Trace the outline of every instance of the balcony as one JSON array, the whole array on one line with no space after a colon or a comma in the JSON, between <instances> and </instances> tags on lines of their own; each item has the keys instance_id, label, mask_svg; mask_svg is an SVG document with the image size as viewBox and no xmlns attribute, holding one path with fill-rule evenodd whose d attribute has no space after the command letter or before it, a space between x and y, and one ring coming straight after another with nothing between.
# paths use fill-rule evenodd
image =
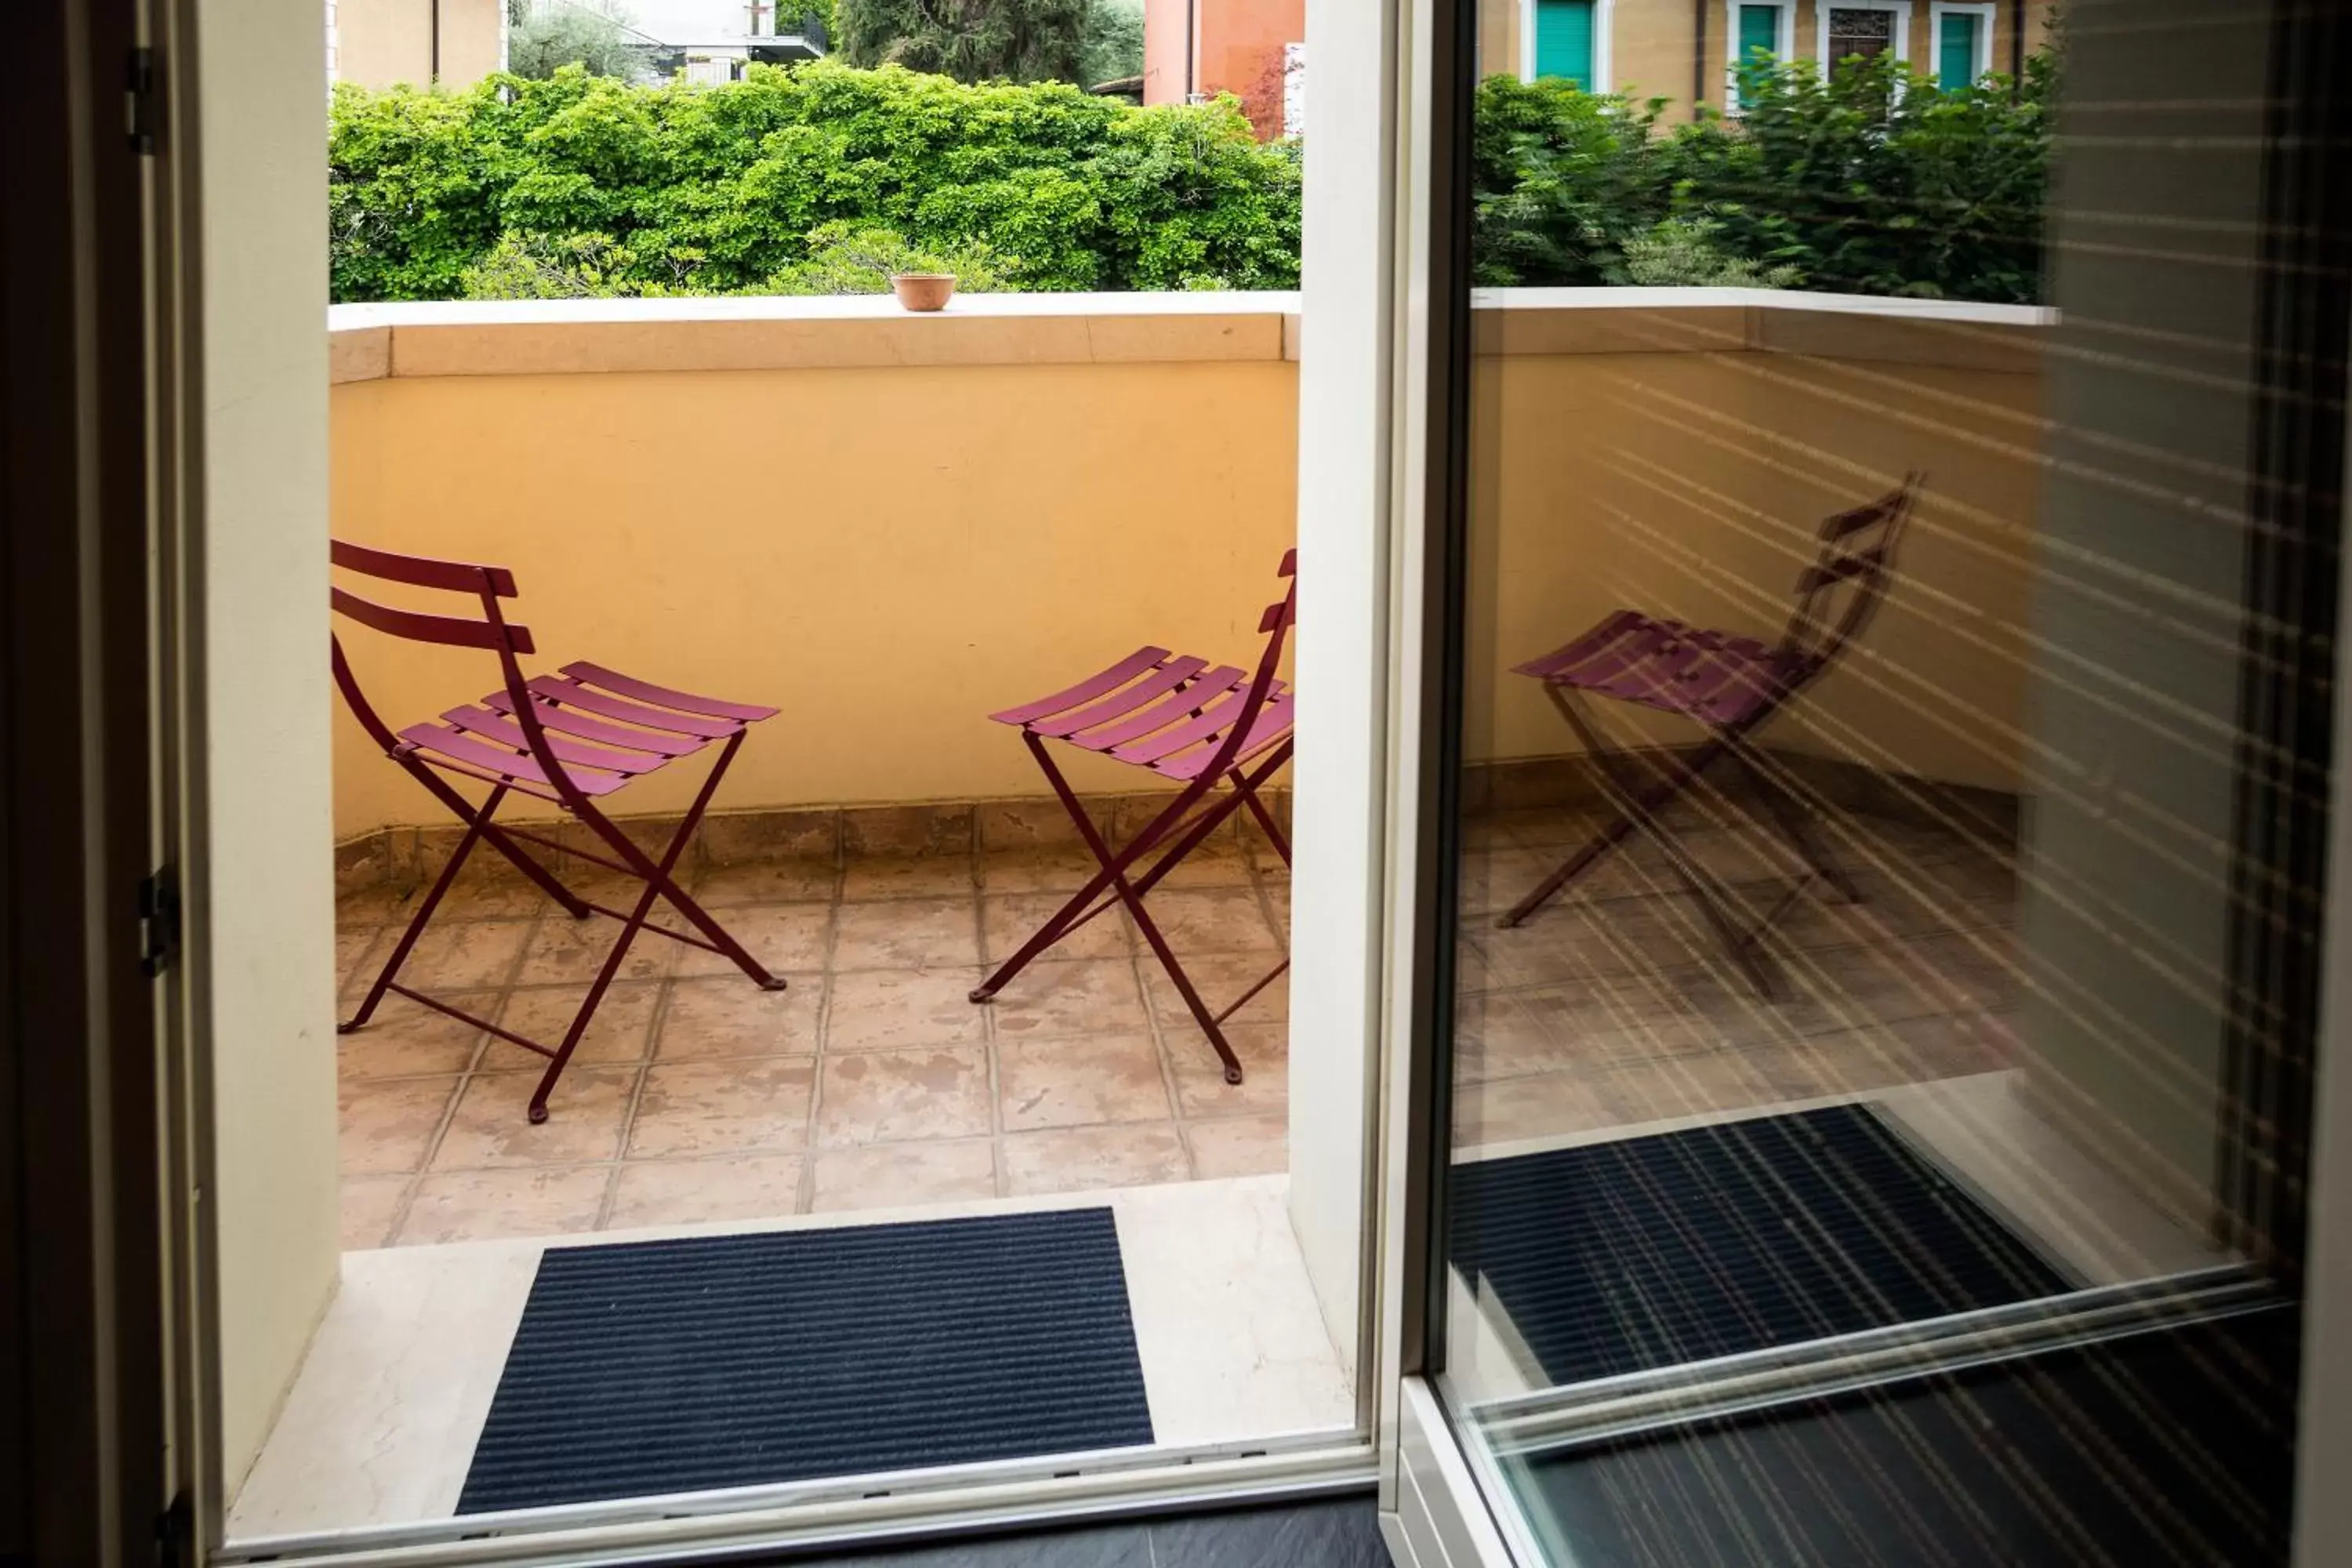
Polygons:
<instances>
[{"instance_id":1,"label":"balcony","mask_svg":"<svg viewBox=\"0 0 2352 1568\"><path fill-rule=\"evenodd\" d=\"M357 1247L675 1225L1145 1185L1284 1170L1289 1007L1279 983L1235 1016L1245 1081L1231 1087L1128 921L1104 919L987 1009L963 995L1092 866L993 707L1063 684L1143 639L1244 659L1294 510L1298 325L1292 296L968 297L940 319L908 318L887 300L698 300L337 308L332 339L335 531L393 550L512 566L541 647L783 710L747 747L688 858L692 884L793 986L766 995L667 942L639 948L541 1127L522 1117L534 1064L509 1044L410 1005L342 1043L346 1242ZM1773 732L1772 744L1847 808L1839 824L1884 899L1807 909L1787 934L1813 1004L1763 1009L1725 976L1645 849L1555 917L1516 932L1465 922L1466 1141L1495 1145L2005 1067L2023 631L2037 486L2042 319L2035 312L1740 290L1516 290L1480 301L1481 371L1511 423L1481 466L1476 584L1466 730L1472 763L1466 910L1506 907L1591 823L1600 800L1539 697L1499 672L1622 602L1708 624L1769 627L1781 611L1753 586L1792 575L1816 518L1909 468L1931 475L1899 592L1850 670ZM603 949L516 878L469 871L416 976L527 1034L567 1016ZM348 721L339 721L336 784L341 984L363 986L455 833ZM1283 864L1256 829L1227 828L1156 896L1173 945L1214 997L1234 994L1286 942L1290 893ZM417 717L484 686L479 657L451 652L362 671L386 713ZM1736 887L1777 872L1768 852L1702 799L1704 851ZM1153 805L1111 767L1073 774L1114 838ZM656 826L694 781L660 779L632 799ZM1870 994L1930 999L1900 1016L1847 1016ZM1632 976L1680 951L1684 985Z\"/></svg>"}]
</instances>

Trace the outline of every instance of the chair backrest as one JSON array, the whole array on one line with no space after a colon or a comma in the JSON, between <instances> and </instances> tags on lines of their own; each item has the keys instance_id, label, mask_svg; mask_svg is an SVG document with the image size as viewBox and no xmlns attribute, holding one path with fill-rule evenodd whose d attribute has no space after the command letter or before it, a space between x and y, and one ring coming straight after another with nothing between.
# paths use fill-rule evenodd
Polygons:
<instances>
[{"instance_id":1,"label":"chair backrest","mask_svg":"<svg viewBox=\"0 0 2352 1568\"><path fill-rule=\"evenodd\" d=\"M498 654L511 694L525 710L530 708L517 656L535 651L529 627L506 620L499 601L518 596L512 574L502 567L403 555L337 540L331 542L331 564L336 569L376 580L468 595L479 604L479 616L413 611L382 605L336 585L331 585L331 608L335 615L399 639L433 645L480 648ZM389 752L401 744L365 698L351 668L339 635L331 637L333 672L338 688L361 725ZM519 720L527 733L537 731L535 714L524 712Z\"/></svg>"},{"instance_id":2,"label":"chair backrest","mask_svg":"<svg viewBox=\"0 0 2352 1568\"><path fill-rule=\"evenodd\" d=\"M1831 516L1820 525L1820 550L1813 563L1800 574L1795 588L1796 605L1779 646L1779 653L1794 667L1798 679L1807 679L1825 669L1864 631L1893 584L1896 547L1926 476L1915 471L1895 490L1869 504Z\"/></svg>"},{"instance_id":3,"label":"chair backrest","mask_svg":"<svg viewBox=\"0 0 2352 1568\"><path fill-rule=\"evenodd\" d=\"M1270 700L1289 629L1295 624L1297 552L1294 546L1283 555L1276 574L1288 584L1284 599L1266 606L1261 616L1258 630L1267 638L1258 665L1233 721L1225 730L1217 745L1214 760L1195 776L1213 780L1223 776L1249 742Z\"/></svg>"}]
</instances>

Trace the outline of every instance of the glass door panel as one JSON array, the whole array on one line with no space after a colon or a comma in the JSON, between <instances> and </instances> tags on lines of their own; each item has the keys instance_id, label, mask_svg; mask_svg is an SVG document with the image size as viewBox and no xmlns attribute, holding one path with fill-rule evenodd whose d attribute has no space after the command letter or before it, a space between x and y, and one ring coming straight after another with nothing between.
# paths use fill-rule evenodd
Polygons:
<instances>
[{"instance_id":1,"label":"glass door panel","mask_svg":"<svg viewBox=\"0 0 2352 1568\"><path fill-rule=\"evenodd\" d=\"M1708 1534L1727 1562L1834 1562L1994 1559L2135 1548L2150 1519L2251 1562L2283 1541L2316 979L2341 479L2345 214L2295 126L2328 115L2341 36L2286 6L2051 7L1597 7L1617 98L1496 59L1515 0L1438 11L1464 66L1469 191L1438 200L1471 260L1457 593L1453 788L1441 1391L1538 1555L1559 1561L1713 1561L1673 1531ZM1898 1451L1870 1480L1838 1479L1838 1455ZM2151 1433L2200 1434L2157 1455Z\"/></svg>"}]
</instances>

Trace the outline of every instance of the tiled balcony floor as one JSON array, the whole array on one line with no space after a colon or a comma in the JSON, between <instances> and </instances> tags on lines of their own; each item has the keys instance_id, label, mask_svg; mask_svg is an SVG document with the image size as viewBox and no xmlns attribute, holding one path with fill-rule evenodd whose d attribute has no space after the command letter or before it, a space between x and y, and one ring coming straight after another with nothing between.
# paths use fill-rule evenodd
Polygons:
<instances>
[{"instance_id":1,"label":"tiled balcony floor","mask_svg":"<svg viewBox=\"0 0 2352 1568\"><path fill-rule=\"evenodd\" d=\"M353 1248L722 1221L1255 1174L1285 1169L1287 995L1277 981L1228 1026L1248 1080L1228 1087L1208 1046L1125 916L1105 916L1031 967L990 1007L965 1000L989 960L1009 953L1093 868L1076 844L936 856L770 860L704 869L695 890L759 956L792 982L785 993L761 993L716 956L656 937L641 937L537 1128L524 1115L541 1058L444 1016L393 997L368 1028L341 1039L344 1239ZM576 923L511 874L476 879L471 868L401 977L536 1039L558 1039L617 926L602 917ZM1283 866L1267 847L1234 834L1202 849L1150 899L1155 917L1213 1005L1230 999L1277 961L1288 912ZM346 898L340 910L339 982L347 1012L373 980L413 906L382 891Z\"/></svg>"},{"instance_id":2,"label":"tiled balcony floor","mask_svg":"<svg viewBox=\"0 0 2352 1568\"><path fill-rule=\"evenodd\" d=\"M350 1247L565 1234L1138 1185L1280 1171L1286 1163L1287 994L1278 981L1230 1026L1248 1079L1232 1087L1130 924L1108 916L1034 966L989 1008L964 1000L989 959L1007 953L1091 868L1075 844L940 855L752 861L702 871L697 890L792 986L761 994L708 953L644 938L538 1128L524 1120L538 1060L509 1044L395 998L369 1029L341 1040L345 1240ZM1855 906L1801 899L1777 919L1772 940L1791 994L1765 1003L1730 965L1658 852L1638 842L1517 931L1493 921L1595 825L1591 814L1559 808L1496 813L1473 825L1465 875L1455 1107L1460 1153L1997 1070L2012 1064L2014 871L2008 858L1948 832L1852 816L1830 825L1838 856L1867 892ZM604 919L577 925L518 880L473 880L426 938L405 977L538 1038L558 1037L614 927ZM1214 1004L1232 997L1275 962L1289 916L1286 874L1265 844L1235 835L1205 848L1151 898L1156 918ZM1764 913L1794 864L1721 800L1693 805L1681 817L1695 856ZM343 1004L352 1006L396 935L406 907L383 893L347 900L341 913Z\"/></svg>"},{"instance_id":3,"label":"tiled balcony floor","mask_svg":"<svg viewBox=\"0 0 2352 1568\"><path fill-rule=\"evenodd\" d=\"M1454 1100L1457 1153L1963 1077L2013 1066L2011 1016L2021 988L2014 948L2014 858L1954 832L1849 816L1824 824L1832 852L1864 893L1858 904L1801 896L1773 920L1768 943L1786 981L1786 995L1768 1003L1735 967L1659 852L1639 842L1606 859L1577 887L1513 930L1496 921L1599 826L1590 815L1544 810L1497 813L1473 826L1463 880ZM1693 858L1731 887L1751 924L1772 911L1799 863L1719 797L1684 807L1676 819Z\"/></svg>"}]
</instances>

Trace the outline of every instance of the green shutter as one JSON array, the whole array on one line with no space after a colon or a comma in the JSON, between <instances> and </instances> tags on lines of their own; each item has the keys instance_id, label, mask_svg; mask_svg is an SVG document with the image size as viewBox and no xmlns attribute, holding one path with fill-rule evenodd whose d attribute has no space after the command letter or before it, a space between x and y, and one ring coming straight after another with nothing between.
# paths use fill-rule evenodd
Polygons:
<instances>
[{"instance_id":1,"label":"green shutter","mask_svg":"<svg viewBox=\"0 0 2352 1568\"><path fill-rule=\"evenodd\" d=\"M1742 5L1738 12L1738 48L1736 58L1735 80L1738 70L1753 64L1756 52L1759 50L1777 60L1780 55L1781 7L1774 5Z\"/></svg>"},{"instance_id":2,"label":"green shutter","mask_svg":"<svg viewBox=\"0 0 2352 1568\"><path fill-rule=\"evenodd\" d=\"M1534 25L1534 76L1567 79L1591 89L1594 83L1594 0L1536 0Z\"/></svg>"},{"instance_id":3,"label":"green shutter","mask_svg":"<svg viewBox=\"0 0 2352 1568\"><path fill-rule=\"evenodd\" d=\"M1972 84L1976 76L1976 63L1979 57L1977 29L1981 24L1981 17L1969 13L1947 13L1941 17L1937 47L1937 86L1948 91L1962 90Z\"/></svg>"}]
</instances>

